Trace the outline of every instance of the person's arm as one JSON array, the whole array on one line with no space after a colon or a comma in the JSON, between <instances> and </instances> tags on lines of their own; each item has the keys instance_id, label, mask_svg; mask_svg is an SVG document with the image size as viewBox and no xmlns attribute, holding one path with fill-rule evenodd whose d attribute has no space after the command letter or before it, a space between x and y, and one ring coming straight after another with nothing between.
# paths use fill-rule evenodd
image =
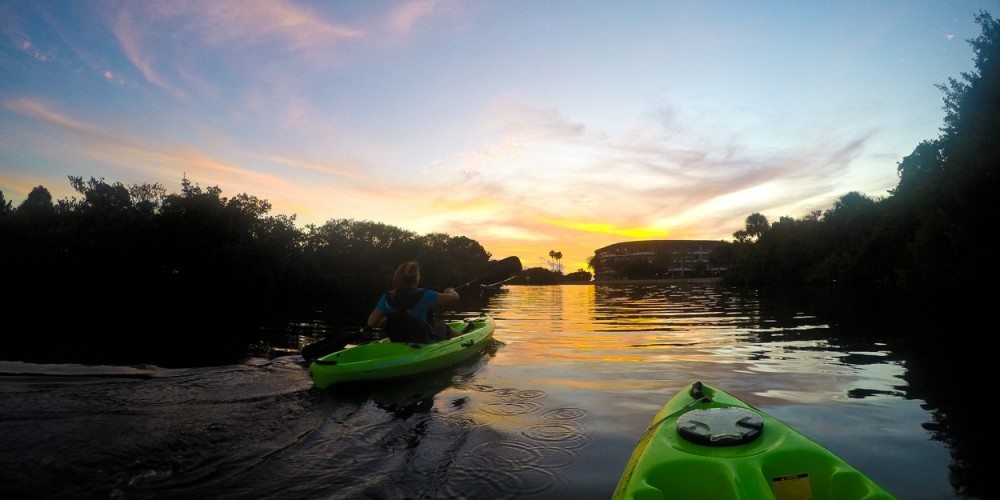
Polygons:
<instances>
[{"instance_id":1,"label":"person's arm","mask_svg":"<svg viewBox=\"0 0 1000 500\"><path fill-rule=\"evenodd\" d=\"M371 313L367 321L367 325L370 329L378 326L385 316L384 312L376 307Z\"/></svg>"},{"instance_id":2,"label":"person's arm","mask_svg":"<svg viewBox=\"0 0 1000 500\"><path fill-rule=\"evenodd\" d=\"M452 288L448 288L443 291L438 293L437 306L444 306L457 303L459 302L460 298L459 294Z\"/></svg>"},{"instance_id":3,"label":"person's arm","mask_svg":"<svg viewBox=\"0 0 1000 500\"><path fill-rule=\"evenodd\" d=\"M379 326L380 324L386 316L388 307L386 295L382 295L379 300L372 312L371 312L367 321L367 327L372 328Z\"/></svg>"}]
</instances>

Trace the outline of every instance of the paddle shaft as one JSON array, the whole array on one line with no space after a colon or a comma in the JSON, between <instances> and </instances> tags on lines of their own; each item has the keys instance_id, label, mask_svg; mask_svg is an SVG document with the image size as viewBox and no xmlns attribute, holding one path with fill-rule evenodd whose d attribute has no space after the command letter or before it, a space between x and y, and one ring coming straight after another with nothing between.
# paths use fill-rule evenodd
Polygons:
<instances>
[{"instance_id":1,"label":"paddle shaft","mask_svg":"<svg viewBox=\"0 0 1000 500\"><path fill-rule=\"evenodd\" d=\"M522 265L518 257L512 256L501 260L489 263L483 273L483 275L478 278L453 288L457 291L469 287L481 285L491 285L501 283L515 277L522 269Z\"/></svg>"}]
</instances>

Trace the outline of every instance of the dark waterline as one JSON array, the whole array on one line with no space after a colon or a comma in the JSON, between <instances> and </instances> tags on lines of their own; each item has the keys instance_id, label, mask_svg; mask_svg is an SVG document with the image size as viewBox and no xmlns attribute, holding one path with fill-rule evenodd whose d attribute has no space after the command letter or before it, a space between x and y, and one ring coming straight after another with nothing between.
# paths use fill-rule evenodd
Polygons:
<instances>
[{"instance_id":1,"label":"dark waterline","mask_svg":"<svg viewBox=\"0 0 1000 500\"><path fill-rule=\"evenodd\" d=\"M410 382L327 391L314 390L297 355L253 359L243 364L199 368L105 367L0 362L0 490L8 496L213 497L315 496L353 498L441 497L536 498L608 498L634 445L660 404L689 382L700 379L732 392L828 447L901 498L946 498L966 494L985 498L992 495L982 458L993 439L972 435L979 415L959 388L963 373L934 337L943 324L889 312L876 293L866 298L827 290L788 289L747 293L714 284L507 287L484 306L498 320L494 345L486 353L455 368ZM323 332L323 324L296 320L297 328L257 343L257 353L281 353L271 347L300 334L305 339Z\"/></svg>"}]
</instances>

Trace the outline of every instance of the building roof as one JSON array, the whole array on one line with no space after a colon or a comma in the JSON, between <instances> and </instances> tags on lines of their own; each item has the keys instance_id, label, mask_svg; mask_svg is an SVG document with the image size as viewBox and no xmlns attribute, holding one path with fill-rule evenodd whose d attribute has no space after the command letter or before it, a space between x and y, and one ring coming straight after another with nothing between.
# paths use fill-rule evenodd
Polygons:
<instances>
[{"instance_id":1,"label":"building roof","mask_svg":"<svg viewBox=\"0 0 1000 500\"><path fill-rule=\"evenodd\" d=\"M643 240L641 241L635 241L621 242L606 246L595 250L596 255L611 253L627 253L657 251L683 251L710 250L718 246L725 244L727 242L720 240Z\"/></svg>"}]
</instances>

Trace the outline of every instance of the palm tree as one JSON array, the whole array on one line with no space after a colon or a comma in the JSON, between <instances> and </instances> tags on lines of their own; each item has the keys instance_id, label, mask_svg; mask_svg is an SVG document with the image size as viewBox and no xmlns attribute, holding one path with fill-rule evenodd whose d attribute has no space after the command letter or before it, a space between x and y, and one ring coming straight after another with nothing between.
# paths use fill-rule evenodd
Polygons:
<instances>
[{"instance_id":1,"label":"palm tree","mask_svg":"<svg viewBox=\"0 0 1000 500\"><path fill-rule=\"evenodd\" d=\"M763 215L759 213L753 213L747 217L745 223L747 236L751 238L758 238L771 227L770 226L768 219Z\"/></svg>"},{"instance_id":2,"label":"palm tree","mask_svg":"<svg viewBox=\"0 0 1000 500\"><path fill-rule=\"evenodd\" d=\"M550 249L549 255L555 262L553 265L553 271L561 273L561 263L559 262L563 256L562 252L558 252Z\"/></svg>"}]
</instances>

